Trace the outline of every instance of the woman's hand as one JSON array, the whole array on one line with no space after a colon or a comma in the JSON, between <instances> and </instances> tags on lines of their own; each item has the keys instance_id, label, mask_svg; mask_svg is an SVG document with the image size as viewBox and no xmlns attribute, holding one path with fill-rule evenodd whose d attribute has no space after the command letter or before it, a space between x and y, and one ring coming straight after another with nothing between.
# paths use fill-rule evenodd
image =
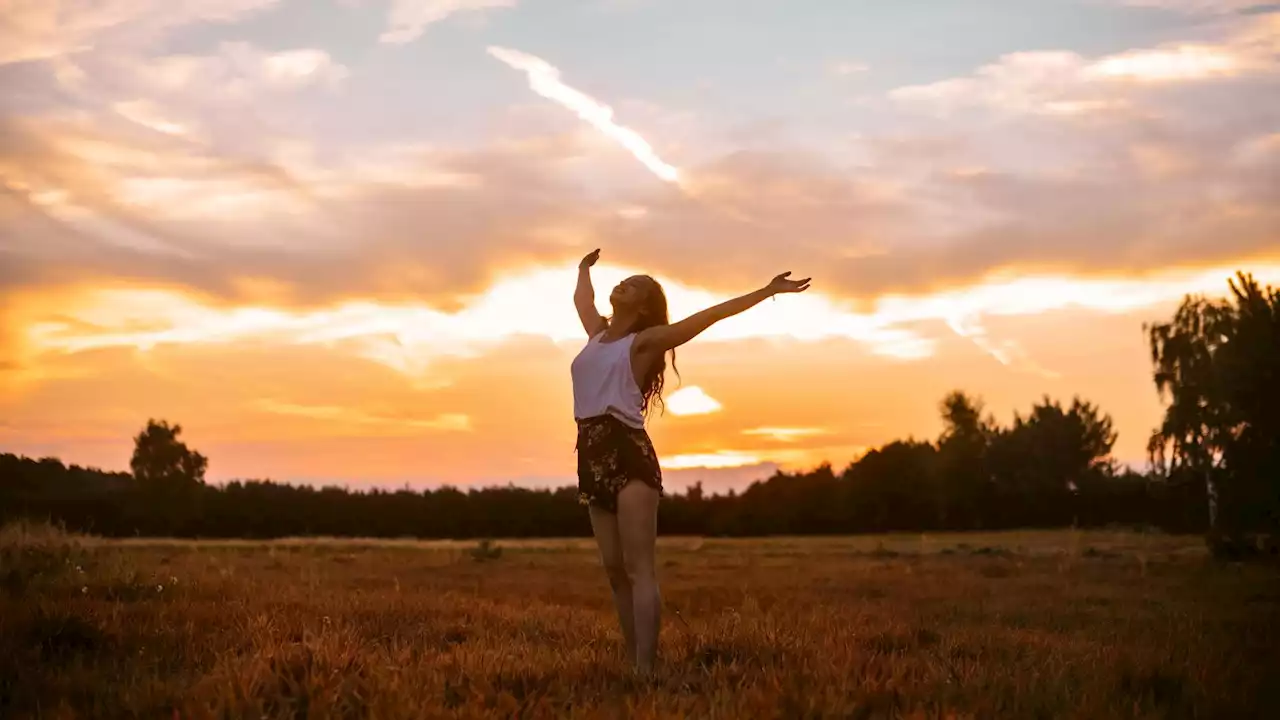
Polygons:
<instances>
[{"instance_id":1,"label":"woman's hand","mask_svg":"<svg viewBox=\"0 0 1280 720\"><path fill-rule=\"evenodd\" d=\"M787 277L792 273L788 271L773 278L771 282L765 288L770 295L775 295L781 293L790 293L801 292L808 289L811 278L807 278L799 280L792 280Z\"/></svg>"},{"instance_id":2,"label":"woman's hand","mask_svg":"<svg viewBox=\"0 0 1280 720\"><path fill-rule=\"evenodd\" d=\"M589 269L598 259L600 250L596 249L582 258L579 265L579 271L574 296L575 307L588 337L592 337L604 330L607 325L605 319L600 315L595 306L595 297L590 275Z\"/></svg>"}]
</instances>

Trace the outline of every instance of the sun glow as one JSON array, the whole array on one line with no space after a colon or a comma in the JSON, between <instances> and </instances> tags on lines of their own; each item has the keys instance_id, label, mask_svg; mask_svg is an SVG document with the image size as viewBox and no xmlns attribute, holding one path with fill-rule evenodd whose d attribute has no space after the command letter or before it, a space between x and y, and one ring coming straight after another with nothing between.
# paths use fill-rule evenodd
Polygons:
<instances>
[{"instance_id":1,"label":"sun glow","mask_svg":"<svg viewBox=\"0 0 1280 720\"><path fill-rule=\"evenodd\" d=\"M722 410L722 405L698 386L690 386L677 390L665 399L665 406L674 415L683 416L709 414Z\"/></svg>"},{"instance_id":2,"label":"sun glow","mask_svg":"<svg viewBox=\"0 0 1280 720\"><path fill-rule=\"evenodd\" d=\"M660 458L660 464L662 468L670 470L701 468L717 469L748 466L762 462L762 458L754 454L732 451L723 451L714 453L702 453L682 454Z\"/></svg>"},{"instance_id":3,"label":"sun glow","mask_svg":"<svg viewBox=\"0 0 1280 720\"><path fill-rule=\"evenodd\" d=\"M353 299L318 308L231 306L200 295L171 288L100 285L31 294L13 302L9 323L19 334L24 354L73 353L112 347L130 347L145 351L156 346L244 342L335 346L408 374L421 374L433 359L444 356L471 357L516 336L542 336L560 344L579 341L583 330L563 290L574 286L574 270L536 268L501 279L485 292L469 297L460 311L446 312L422 303L393 304ZM850 302L822 293L820 275L812 291L760 305L743 315L730 318L705 331L699 341L719 342L756 338L787 338L804 342L840 337L862 342L874 354L906 362L932 356L936 340L912 325L933 320L944 333L946 327L974 328L972 319L987 316L1033 315L1067 307L1114 314L1176 300L1186 293L1221 293L1232 270L1225 268L1165 272L1133 279L1050 276L993 277L981 283L917 295L884 296L875 300L868 311L854 311ZM659 278L666 288L673 318L677 319L728 298L675 280ZM693 387L671 396L676 414L715 412L719 403ZM596 274L598 287L606 287L636 271L629 267L599 266ZM1254 266L1254 273L1262 283L1280 280L1280 263Z\"/></svg>"}]
</instances>

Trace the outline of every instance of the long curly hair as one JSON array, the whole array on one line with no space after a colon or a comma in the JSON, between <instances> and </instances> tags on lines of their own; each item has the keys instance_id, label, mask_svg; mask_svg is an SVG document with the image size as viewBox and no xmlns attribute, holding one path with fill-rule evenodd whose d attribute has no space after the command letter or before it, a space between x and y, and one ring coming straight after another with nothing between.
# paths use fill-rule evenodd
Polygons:
<instances>
[{"instance_id":1,"label":"long curly hair","mask_svg":"<svg viewBox=\"0 0 1280 720\"><path fill-rule=\"evenodd\" d=\"M670 324L666 295L660 283L649 275L639 275L648 287L635 321L629 329L630 333L638 333L649 328ZM659 409L660 414L665 414L665 402L662 395L665 384L666 356L660 356L641 381L642 400L641 409L645 419L649 418L654 407ZM679 381L679 371L675 364L676 354L674 348L669 351L671 356L671 365ZM612 324L612 316L605 321Z\"/></svg>"}]
</instances>

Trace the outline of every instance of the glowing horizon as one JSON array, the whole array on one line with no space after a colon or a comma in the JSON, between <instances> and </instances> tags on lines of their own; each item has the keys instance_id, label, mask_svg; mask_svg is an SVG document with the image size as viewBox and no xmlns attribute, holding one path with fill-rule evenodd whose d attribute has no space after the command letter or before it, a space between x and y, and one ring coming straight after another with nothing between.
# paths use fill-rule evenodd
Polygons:
<instances>
[{"instance_id":1,"label":"glowing horizon","mask_svg":"<svg viewBox=\"0 0 1280 720\"><path fill-rule=\"evenodd\" d=\"M571 308L562 307L573 271L543 268L502 279L453 314L421 306L349 301L318 310L214 305L169 289L96 288L55 294L41 314L41 298L27 295L20 310L11 312L10 327L19 331L22 363L35 373L28 384L42 385L39 369L61 358L121 349L148 354L169 347L295 347L348 356L381 365L419 388L430 388L442 363L479 360L520 338L542 337L572 354L582 334ZM753 316L712 329L697 341L698 345L730 345L745 340L788 338L812 343L834 338L855 340L886 361L910 364L928 363L945 337L905 327L924 321L935 321L935 333L948 331L955 316L993 318L1081 308L1093 313L1120 314L1176 302L1186 293L1220 294L1233 271L1218 269L1170 271L1144 279L1045 277L995 278L983 284L913 297L887 296L868 303L873 311L861 313L841 309L843 302L819 293L789 305L774 303L752 309ZM484 432L462 405L428 413L397 406L375 411L346 403L265 398L253 399L246 408L282 420L302 421L317 438L336 432L346 437L415 437L423 434ZM739 440L722 439L731 448L664 454L663 467L673 470L741 468L770 462L793 468L850 460L822 456L832 431L819 427L760 426L738 430ZM669 386L666 409L672 418L726 417L720 421L731 428L737 422L717 398L698 385ZM722 300L722 295L668 281L674 318ZM1014 371L1039 378L1045 371L1020 348L1019 362L995 358ZM599 287L632 273L632 269L605 265L596 272ZM1263 282L1280 280L1280 265L1251 265L1249 269ZM544 308L529 298L555 298ZM973 332L960 332L960 336L974 341ZM975 346L990 353L988 341Z\"/></svg>"}]
</instances>

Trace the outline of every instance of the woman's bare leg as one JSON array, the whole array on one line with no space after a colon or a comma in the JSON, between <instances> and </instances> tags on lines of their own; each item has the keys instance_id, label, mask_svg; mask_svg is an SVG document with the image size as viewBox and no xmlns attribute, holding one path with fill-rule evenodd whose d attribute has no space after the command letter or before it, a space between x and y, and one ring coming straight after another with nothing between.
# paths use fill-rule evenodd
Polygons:
<instances>
[{"instance_id":1,"label":"woman's bare leg","mask_svg":"<svg viewBox=\"0 0 1280 720\"><path fill-rule=\"evenodd\" d=\"M589 514L594 536L598 547L602 563L610 585L624 638L625 653L628 662L634 664L636 660L636 638L632 588L624 559L623 546L619 531L618 516L593 506L589 506Z\"/></svg>"},{"instance_id":2,"label":"woman's bare leg","mask_svg":"<svg viewBox=\"0 0 1280 720\"><path fill-rule=\"evenodd\" d=\"M655 552L659 491L641 481L631 481L619 492L617 520L627 575L631 586L636 640L636 668L642 672L651 672L656 659L660 626L661 600L655 570Z\"/></svg>"}]
</instances>

